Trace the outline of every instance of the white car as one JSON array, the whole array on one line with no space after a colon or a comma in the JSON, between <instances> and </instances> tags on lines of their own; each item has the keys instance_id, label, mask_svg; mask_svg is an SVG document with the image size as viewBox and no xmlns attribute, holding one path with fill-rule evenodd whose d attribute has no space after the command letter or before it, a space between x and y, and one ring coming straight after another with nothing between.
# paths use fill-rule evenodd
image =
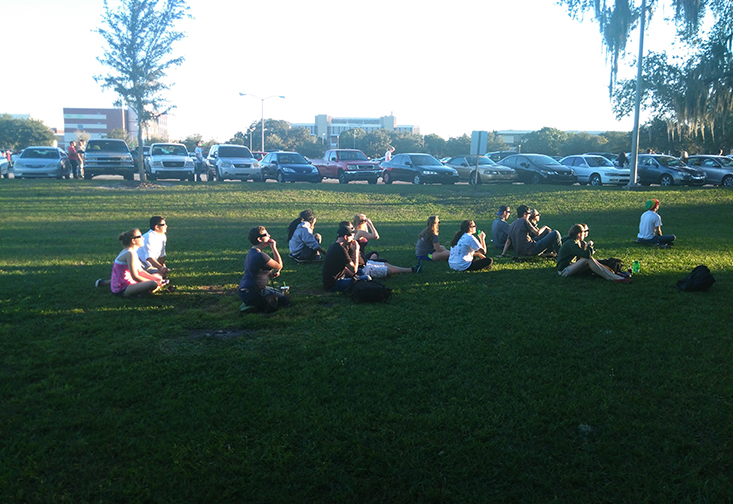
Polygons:
<instances>
[{"instance_id":1,"label":"white car","mask_svg":"<svg viewBox=\"0 0 733 504\"><path fill-rule=\"evenodd\" d=\"M629 183L630 175L630 169L617 167L610 160L603 156L597 155L572 155L561 159L560 163L573 169L576 173L579 184L589 184L593 186L599 186L604 184L625 185Z\"/></svg>"},{"instance_id":2,"label":"white car","mask_svg":"<svg viewBox=\"0 0 733 504\"><path fill-rule=\"evenodd\" d=\"M9 178L10 169L10 165L8 161L5 157L0 157L0 177L5 178Z\"/></svg>"},{"instance_id":3,"label":"white car","mask_svg":"<svg viewBox=\"0 0 733 504\"><path fill-rule=\"evenodd\" d=\"M189 157L187 149L184 144L164 143L155 143L150 146L149 155L146 165L147 175L150 180L165 179L176 179L194 181L194 161Z\"/></svg>"},{"instance_id":4,"label":"white car","mask_svg":"<svg viewBox=\"0 0 733 504\"><path fill-rule=\"evenodd\" d=\"M42 146L32 146L24 149L13 165L13 171L15 179L28 178L71 178L71 165L67 155L64 151L56 147Z\"/></svg>"}]
</instances>

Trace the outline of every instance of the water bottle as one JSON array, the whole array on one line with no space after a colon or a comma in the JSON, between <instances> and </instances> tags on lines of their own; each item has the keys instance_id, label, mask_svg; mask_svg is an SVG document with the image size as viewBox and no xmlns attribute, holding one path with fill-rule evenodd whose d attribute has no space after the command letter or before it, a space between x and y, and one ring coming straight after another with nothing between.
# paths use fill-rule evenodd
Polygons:
<instances>
[{"instance_id":1,"label":"water bottle","mask_svg":"<svg viewBox=\"0 0 733 504\"><path fill-rule=\"evenodd\" d=\"M639 273L640 269L640 262L637 260L635 260L632 265L632 270L634 274Z\"/></svg>"}]
</instances>

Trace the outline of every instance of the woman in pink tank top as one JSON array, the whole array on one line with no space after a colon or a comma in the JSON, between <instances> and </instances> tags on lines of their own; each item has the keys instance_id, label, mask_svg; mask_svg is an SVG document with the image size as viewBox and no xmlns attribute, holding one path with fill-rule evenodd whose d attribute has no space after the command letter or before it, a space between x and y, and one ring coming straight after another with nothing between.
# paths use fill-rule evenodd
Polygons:
<instances>
[{"instance_id":1,"label":"woman in pink tank top","mask_svg":"<svg viewBox=\"0 0 733 504\"><path fill-rule=\"evenodd\" d=\"M124 297L128 297L146 292L155 292L167 282L159 275L148 273L142 268L136 251L143 244L142 235L139 229L133 229L121 234L118 238L124 248L114 260L110 286L113 294Z\"/></svg>"}]
</instances>

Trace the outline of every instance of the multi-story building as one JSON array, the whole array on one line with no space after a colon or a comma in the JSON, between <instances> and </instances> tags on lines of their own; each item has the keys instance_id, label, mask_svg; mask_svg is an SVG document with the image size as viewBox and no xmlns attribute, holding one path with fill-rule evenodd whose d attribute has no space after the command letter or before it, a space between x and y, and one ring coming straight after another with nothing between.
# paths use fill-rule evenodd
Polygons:
<instances>
[{"instance_id":1,"label":"multi-story building","mask_svg":"<svg viewBox=\"0 0 733 504\"><path fill-rule=\"evenodd\" d=\"M353 129L361 129L368 133L380 129L384 129L389 131L406 132L419 134L420 130L418 126L404 125L396 125L395 117L391 115L378 118L339 118L326 115L316 115L314 123L294 123L291 127L303 127L309 129L311 135L318 137L323 143L327 143L329 147L334 147L338 145L339 137L343 132Z\"/></svg>"},{"instance_id":2,"label":"multi-story building","mask_svg":"<svg viewBox=\"0 0 733 504\"><path fill-rule=\"evenodd\" d=\"M122 129L135 139L138 131L137 124L137 116L133 110L118 108L109 109L89 108L63 108L64 124L64 144L68 145L70 141L77 139L77 132L83 131L89 134L91 138L106 138L109 132L115 129ZM162 115L157 120L149 122L145 137L167 137L167 115Z\"/></svg>"}]
</instances>

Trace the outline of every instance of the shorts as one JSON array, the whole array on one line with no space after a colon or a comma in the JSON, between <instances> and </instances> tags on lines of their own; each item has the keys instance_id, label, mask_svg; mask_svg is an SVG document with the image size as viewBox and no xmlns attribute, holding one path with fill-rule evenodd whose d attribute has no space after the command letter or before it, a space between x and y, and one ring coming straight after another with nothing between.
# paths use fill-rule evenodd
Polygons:
<instances>
[{"instance_id":1,"label":"shorts","mask_svg":"<svg viewBox=\"0 0 733 504\"><path fill-rule=\"evenodd\" d=\"M386 264L369 260L366 264L363 269L365 274L370 276L373 278L383 278L387 277L388 273L388 268Z\"/></svg>"}]
</instances>

